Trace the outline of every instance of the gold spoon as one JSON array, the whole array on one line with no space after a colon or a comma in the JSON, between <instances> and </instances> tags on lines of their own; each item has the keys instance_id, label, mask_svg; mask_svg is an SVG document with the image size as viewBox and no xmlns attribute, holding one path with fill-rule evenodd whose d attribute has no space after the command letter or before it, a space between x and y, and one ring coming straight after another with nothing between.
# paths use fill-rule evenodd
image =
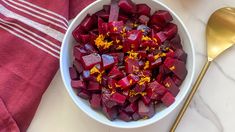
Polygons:
<instances>
[{"instance_id":1,"label":"gold spoon","mask_svg":"<svg viewBox=\"0 0 235 132\"><path fill-rule=\"evenodd\" d=\"M175 132L176 129L181 120L191 101L194 95L198 89L199 85L203 78L211 63L216 57L222 53L227 49L231 47L235 44L235 8L227 7L218 10L213 13L210 18L207 24L206 32L207 44L207 61L204 66L195 83L186 100L172 127L170 131L171 132Z\"/></svg>"}]
</instances>

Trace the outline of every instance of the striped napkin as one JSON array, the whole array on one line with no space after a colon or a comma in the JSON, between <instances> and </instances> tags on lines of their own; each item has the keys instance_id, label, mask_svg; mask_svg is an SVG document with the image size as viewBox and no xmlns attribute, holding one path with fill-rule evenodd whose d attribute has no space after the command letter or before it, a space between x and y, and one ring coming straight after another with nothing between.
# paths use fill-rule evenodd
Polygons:
<instances>
[{"instance_id":1,"label":"striped napkin","mask_svg":"<svg viewBox=\"0 0 235 132\"><path fill-rule=\"evenodd\" d=\"M0 132L13 132L26 131L34 115L42 96L58 69L59 64L60 46L67 28L68 28L68 21L72 18L87 5L94 0L0 0Z\"/></svg>"}]
</instances>

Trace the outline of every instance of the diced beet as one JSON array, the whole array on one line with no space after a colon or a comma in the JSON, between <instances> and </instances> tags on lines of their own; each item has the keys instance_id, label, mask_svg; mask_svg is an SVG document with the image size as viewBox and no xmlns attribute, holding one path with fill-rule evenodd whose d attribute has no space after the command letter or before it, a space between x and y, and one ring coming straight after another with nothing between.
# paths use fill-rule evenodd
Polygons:
<instances>
[{"instance_id":1,"label":"diced beet","mask_svg":"<svg viewBox=\"0 0 235 132\"><path fill-rule=\"evenodd\" d=\"M105 74L102 75L101 85L105 87L108 86L108 81L109 77Z\"/></svg>"},{"instance_id":2,"label":"diced beet","mask_svg":"<svg viewBox=\"0 0 235 132\"><path fill-rule=\"evenodd\" d=\"M103 8L106 13L110 13L110 10L111 6L109 5L103 5Z\"/></svg>"},{"instance_id":3,"label":"diced beet","mask_svg":"<svg viewBox=\"0 0 235 132\"><path fill-rule=\"evenodd\" d=\"M117 118L118 112L117 108L116 107L110 108L103 106L103 111L107 118L112 121L113 120Z\"/></svg>"},{"instance_id":4,"label":"diced beet","mask_svg":"<svg viewBox=\"0 0 235 132\"><path fill-rule=\"evenodd\" d=\"M142 15L150 16L151 9L148 5L144 4L137 4L136 6L137 10L137 14Z\"/></svg>"},{"instance_id":5,"label":"diced beet","mask_svg":"<svg viewBox=\"0 0 235 132\"><path fill-rule=\"evenodd\" d=\"M78 96L82 98L87 100L90 99L90 94L86 89L82 89L78 94Z\"/></svg>"},{"instance_id":6,"label":"diced beet","mask_svg":"<svg viewBox=\"0 0 235 132\"><path fill-rule=\"evenodd\" d=\"M178 77L182 80L184 80L187 74L187 70L184 62L180 61L181 60L174 59L167 57L165 61L164 60L164 65L168 68Z\"/></svg>"},{"instance_id":7,"label":"diced beet","mask_svg":"<svg viewBox=\"0 0 235 132\"><path fill-rule=\"evenodd\" d=\"M146 88L147 96L154 100L158 100L160 96L163 96L167 91L167 89L156 81L152 81L154 82L149 83L147 89Z\"/></svg>"},{"instance_id":8,"label":"diced beet","mask_svg":"<svg viewBox=\"0 0 235 132\"><path fill-rule=\"evenodd\" d=\"M76 89L86 89L86 83L85 85L84 81L78 80L71 80L71 86Z\"/></svg>"},{"instance_id":9,"label":"diced beet","mask_svg":"<svg viewBox=\"0 0 235 132\"><path fill-rule=\"evenodd\" d=\"M119 79L123 77L124 77L124 75L122 71L121 72L117 66L114 66L110 71L108 75L110 78L115 79Z\"/></svg>"},{"instance_id":10,"label":"diced beet","mask_svg":"<svg viewBox=\"0 0 235 132\"><path fill-rule=\"evenodd\" d=\"M170 39L176 35L178 31L178 29L176 25L172 23L171 23L167 24L167 25L163 30L164 34L166 35L167 39Z\"/></svg>"},{"instance_id":11,"label":"diced beet","mask_svg":"<svg viewBox=\"0 0 235 132\"><path fill-rule=\"evenodd\" d=\"M106 21L108 21L109 17L109 11L108 13L102 10L95 13L96 16L101 18L105 20Z\"/></svg>"},{"instance_id":12,"label":"diced beet","mask_svg":"<svg viewBox=\"0 0 235 132\"><path fill-rule=\"evenodd\" d=\"M131 50L131 46L127 40L128 39L124 39L123 45L123 49L122 49L124 53L125 53Z\"/></svg>"},{"instance_id":13,"label":"diced beet","mask_svg":"<svg viewBox=\"0 0 235 132\"><path fill-rule=\"evenodd\" d=\"M131 96L128 98L129 102L133 103L134 102L138 100L141 96L142 95L137 94L139 95Z\"/></svg>"},{"instance_id":14,"label":"diced beet","mask_svg":"<svg viewBox=\"0 0 235 132\"><path fill-rule=\"evenodd\" d=\"M152 72L149 70L143 70L143 72L142 72L145 77L151 77L152 76Z\"/></svg>"},{"instance_id":15,"label":"diced beet","mask_svg":"<svg viewBox=\"0 0 235 132\"><path fill-rule=\"evenodd\" d=\"M84 45L85 50L90 54L93 53L97 53L98 51L90 44L88 43Z\"/></svg>"},{"instance_id":16,"label":"diced beet","mask_svg":"<svg viewBox=\"0 0 235 132\"><path fill-rule=\"evenodd\" d=\"M91 75L89 70L85 70L82 72L82 76L84 80L89 80L90 81L91 80L96 81L96 77Z\"/></svg>"},{"instance_id":17,"label":"diced beet","mask_svg":"<svg viewBox=\"0 0 235 132\"><path fill-rule=\"evenodd\" d=\"M138 113L139 112L134 112L136 113L132 114L132 117L134 121L136 121L142 118L140 116Z\"/></svg>"},{"instance_id":18,"label":"diced beet","mask_svg":"<svg viewBox=\"0 0 235 132\"><path fill-rule=\"evenodd\" d=\"M73 67L69 67L70 78L73 80L77 79L78 77L78 75L75 68Z\"/></svg>"},{"instance_id":19,"label":"diced beet","mask_svg":"<svg viewBox=\"0 0 235 132\"><path fill-rule=\"evenodd\" d=\"M117 92L116 91L113 95L112 93L111 99L110 97L111 100L116 102L120 104L124 104L125 100L126 100L126 96L123 95Z\"/></svg>"},{"instance_id":20,"label":"diced beet","mask_svg":"<svg viewBox=\"0 0 235 132\"><path fill-rule=\"evenodd\" d=\"M159 65L159 72L162 74L169 74L171 72L163 63L160 67Z\"/></svg>"},{"instance_id":21,"label":"diced beet","mask_svg":"<svg viewBox=\"0 0 235 132\"><path fill-rule=\"evenodd\" d=\"M87 53L87 52L83 47L79 46L75 46L73 49L73 54L75 58L79 61L81 60L82 56L86 55Z\"/></svg>"},{"instance_id":22,"label":"diced beet","mask_svg":"<svg viewBox=\"0 0 235 132\"><path fill-rule=\"evenodd\" d=\"M162 10L158 10L160 11L157 11L153 14L151 18L151 22L150 22L153 26L154 24L159 26L161 27L164 27L167 23L173 20L172 16L171 15L168 11Z\"/></svg>"},{"instance_id":23,"label":"diced beet","mask_svg":"<svg viewBox=\"0 0 235 132\"><path fill-rule=\"evenodd\" d=\"M110 55L104 54L102 56L102 65L104 69L109 69L110 68L116 63L118 62L115 62L114 57Z\"/></svg>"},{"instance_id":24,"label":"diced beet","mask_svg":"<svg viewBox=\"0 0 235 132\"><path fill-rule=\"evenodd\" d=\"M127 13L130 13L128 14L136 12L136 7L135 3L134 3L130 0L120 0L119 3L119 7L124 11Z\"/></svg>"},{"instance_id":25,"label":"diced beet","mask_svg":"<svg viewBox=\"0 0 235 132\"><path fill-rule=\"evenodd\" d=\"M161 65L162 63L162 59L161 58L157 58L156 60L150 63L150 67L153 69Z\"/></svg>"},{"instance_id":26,"label":"diced beet","mask_svg":"<svg viewBox=\"0 0 235 132\"><path fill-rule=\"evenodd\" d=\"M170 43L170 47L174 50L178 49L182 49L181 40L178 34L173 38L171 39L169 45Z\"/></svg>"},{"instance_id":27,"label":"diced beet","mask_svg":"<svg viewBox=\"0 0 235 132\"><path fill-rule=\"evenodd\" d=\"M120 52L122 53L110 53L110 55L117 57L119 62L123 62L124 57L124 53Z\"/></svg>"},{"instance_id":28,"label":"diced beet","mask_svg":"<svg viewBox=\"0 0 235 132\"><path fill-rule=\"evenodd\" d=\"M165 94L161 99L161 100L165 106L169 107L170 105L174 103L175 99L175 97L170 93L169 92L165 93Z\"/></svg>"},{"instance_id":29,"label":"diced beet","mask_svg":"<svg viewBox=\"0 0 235 132\"><path fill-rule=\"evenodd\" d=\"M136 103L130 103L125 109L124 107L124 111L128 113L133 113L137 111L138 107Z\"/></svg>"},{"instance_id":30,"label":"diced beet","mask_svg":"<svg viewBox=\"0 0 235 132\"><path fill-rule=\"evenodd\" d=\"M107 108L111 108L117 105L117 102L111 100L110 97L111 99L111 94L109 93L103 93L102 96L102 101L103 107L106 106Z\"/></svg>"},{"instance_id":31,"label":"diced beet","mask_svg":"<svg viewBox=\"0 0 235 132\"><path fill-rule=\"evenodd\" d=\"M118 0L111 0L110 14L109 17L109 22L117 21L118 20L119 12Z\"/></svg>"},{"instance_id":32,"label":"diced beet","mask_svg":"<svg viewBox=\"0 0 235 132\"><path fill-rule=\"evenodd\" d=\"M82 63L85 69L90 69L95 65L101 63L101 58L99 54L95 53L88 55L82 57L81 63Z\"/></svg>"},{"instance_id":33,"label":"diced beet","mask_svg":"<svg viewBox=\"0 0 235 132\"><path fill-rule=\"evenodd\" d=\"M97 22L97 17L94 15L91 16L88 14L81 23L81 27L82 25L86 31L88 31L92 29L93 27Z\"/></svg>"},{"instance_id":34,"label":"diced beet","mask_svg":"<svg viewBox=\"0 0 235 132\"><path fill-rule=\"evenodd\" d=\"M136 93L140 93L144 91L145 91L146 87L146 84L140 85L138 84L137 83L133 89Z\"/></svg>"},{"instance_id":35,"label":"diced beet","mask_svg":"<svg viewBox=\"0 0 235 132\"><path fill-rule=\"evenodd\" d=\"M74 59L73 65L74 63L74 67L77 69L75 70L79 72L77 73L81 73L85 70L84 69L82 65L79 61L75 60Z\"/></svg>"},{"instance_id":36,"label":"diced beet","mask_svg":"<svg viewBox=\"0 0 235 132\"><path fill-rule=\"evenodd\" d=\"M148 26L141 24L143 25L139 25L137 28L137 30L138 30L142 31L144 35L148 35L151 30Z\"/></svg>"},{"instance_id":37,"label":"diced beet","mask_svg":"<svg viewBox=\"0 0 235 132\"><path fill-rule=\"evenodd\" d=\"M158 43L160 44L164 42L167 38L167 37L161 30L160 32L156 33L154 37L155 38L156 38Z\"/></svg>"},{"instance_id":38,"label":"diced beet","mask_svg":"<svg viewBox=\"0 0 235 132\"><path fill-rule=\"evenodd\" d=\"M139 100L138 105L138 111L139 115L143 118L150 118L154 115L155 111L154 108L154 104L152 103L148 104L150 105L145 105L143 101L141 100Z\"/></svg>"},{"instance_id":39,"label":"diced beet","mask_svg":"<svg viewBox=\"0 0 235 132\"><path fill-rule=\"evenodd\" d=\"M181 85L183 81L178 78L177 76L173 75L172 78L174 82L177 86L180 86Z\"/></svg>"},{"instance_id":40,"label":"diced beet","mask_svg":"<svg viewBox=\"0 0 235 132\"><path fill-rule=\"evenodd\" d=\"M123 111L121 111L119 115L119 119L123 120L124 121L128 122L132 120L132 117Z\"/></svg>"},{"instance_id":41,"label":"diced beet","mask_svg":"<svg viewBox=\"0 0 235 132\"><path fill-rule=\"evenodd\" d=\"M150 19L148 16L143 15L142 14L139 18L140 23L147 25Z\"/></svg>"},{"instance_id":42,"label":"diced beet","mask_svg":"<svg viewBox=\"0 0 235 132\"><path fill-rule=\"evenodd\" d=\"M89 101L92 108L95 109L100 109L101 107L101 94L92 94L91 97L90 101Z\"/></svg>"},{"instance_id":43,"label":"diced beet","mask_svg":"<svg viewBox=\"0 0 235 132\"><path fill-rule=\"evenodd\" d=\"M126 89L130 87L132 84L131 84L129 79L126 77L122 78L121 80L119 80L117 84L121 86L120 87L123 89Z\"/></svg>"},{"instance_id":44,"label":"diced beet","mask_svg":"<svg viewBox=\"0 0 235 132\"><path fill-rule=\"evenodd\" d=\"M133 74L129 74L127 77L131 84L132 85L136 84L140 79L139 76Z\"/></svg>"},{"instance_id":45,"label":"diced beet","mask_svg":"<svg viewBox=\"0 0 235 132\"><path fill-rule=\"evenodd\" d=\"M128 16L122 13L120 13L118 19L118 21L124 21L125 22L129 19Z\"/></svg>"},{"instance_id":46,"label":"diced beet","mask_svg":"<svg viewBox=\"0 0 235 132\"><path fill-rule=\"evenodd\" d=\"M79 25L80 26L78 26L73 30L72 34L74 38L77 42L81 42L81 36L80 35L85 32L85 31L84 27L83 27Z\"/></svg>"},{"instance_id":47,"label":"diced beet","mask_svg":"<svg viewBox=\"0 0 235 132\"><path fill-rule=\"evenodd\" d=\"M111 21L113 22L109 22L108 25L108 29L110 33L114 33L119 34L123 29L124 25L123 21Z\"/></svg>"},{"instance_id":48,"label":"diced beet","mask_svg":"<svg viewBox=\"0 0 235 132\"><path fill-rule=\"evenodd\" d=\"M90 39L90 35L88 34L82 34L80 35L81 39L81 40L83 44L88 43Z\"/></svg>"},{"instance_id":49,"label":"diced beet","mask_svg":"<svg viewBox=\"0 0 235 132\"><path fill-rule=\"evenodd\" d=\"M127 58L125 61L125 69L126 73L134 73L138 71L139 71L139 64L137 60L135 59Z\"/></svg>"},{"instance_id":50,"label":"diced beet","mask_svg":"<svg viewBox=\"0 0 235 132\"><path fill-rule=\"evenodd\" d=\"M138 50L142 37L142 31L134 30L132 30L132 31L128 33L127 41L130 45L132 50L133 49L134 51Z\"/></svg>"},{"instance_id":51,"label":"diced beet","mask_svg":"<svg viewBox=\"0 0 235 132\"><path fill-rule=\"evenodd\" d=\"M88 86L88 90L92 91L96 91L101 90L101 87L99 83L98 82L90 81L89 82L87 88Z\"/></svg>"},{"instance_id":52,"label":"diced beet","mask_svg":"<svg viewBox=\"0 0 235 132\"><path fill-rule=\"evenodd\" d=\"M113 79L109 78L108 81L108 88L111 89L115 89L116 87L116 85L117 81Z\"/></svg>"},{"instance_id":53,"label":"diced beet","mask_svg":"<svg viewBox=\"0 0 235 132\"><path fill-rule=\"evenodd\" d=\"M165 86L171 93L174 97L176 97L180 90L178 86L177 87L173 80L169 77L167 77L163 82L163 83Z\"/></svg>"},{"instance_id":54,"label":"diced beet","mask_svg":"<svg viewBox=\"0 0 235 132\"><path fill-rule=\"evenodd\" d=\"M102 18L98 17L98 28L99 34L105 34L103 27L103 24L104 22Z\"/></svg>"},{"instance_id":55,"label":"diced beet","mask_svg":"<svg viewBox=\"0 0 235 132\"><path fill-rule=\"evenodd\" d=\"M187 55L184 51L183 49L176 49L175 51L174 58L176 58L184 62L185 64L187 60Z\"/></svg>"},{"instance_id":56,"label":"diced beet","mask_svg":"<svg viewBox=\"0 0 235 132\"><path fill-rule=\"evenodd\" d=\"M150 62L154 62L155 58L154 60L154 55L152 54L148 54L147 58L149 61Z\"/></svg>"},{"instance_id":57,"label":"diced beet","mask_svg":"<svg viewBox=\"0 0 235 132\"><path fill-rule=\"evenodd\" d=\"M150 97L149 97L146 95L141 97L142 101L146 104L144 105L149 105L151 101Z\"/></svg>"},{"instance_id":58,"label":"diced beet","mask_svg":"<svg viewBox=\"0 0 235 132\"><path fill-rule=\"evenodd\" d=\"M152 28L154 32L158 32L162 30L162 27L161 27L157 25L152 25L151 28Z\"/></svg>"}]
</instances>

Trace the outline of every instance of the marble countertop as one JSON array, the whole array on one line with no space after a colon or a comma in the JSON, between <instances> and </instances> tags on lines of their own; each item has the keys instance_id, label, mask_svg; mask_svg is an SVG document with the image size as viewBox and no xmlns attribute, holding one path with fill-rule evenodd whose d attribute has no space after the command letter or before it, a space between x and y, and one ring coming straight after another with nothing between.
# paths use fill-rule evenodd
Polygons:
<instances>
[{"instance_id":1,"label":"marble countertop","mask_svg":"<svg viewBox=\"0 0 235 132\"><path fill-rule=\"evenodd\" d=\"M201 84L199 90L195 96L181 123L176 132L230 132L235 131L235 113L235 68L234 69L235 61L235 48L234 46L213 62ZM87 116L79 109L75 105L65 89L59 72L58 72L47 91L43 96L42 100L35 116L28 130L30 132L117 132L121 131L124 132L167 132L174 120L180 107L173 112L168 116L159 122L152 125L136 129L119 129L106 126L99 123L93 120ZM235 0L160 0L176 12L181 18L188 28L194 42L196 51L196 76L197 76L206 59L205 52L206 54L205 41L205 26L211 13L220 7L231 6L235 7Z\"/></svg>"}]
</instances>

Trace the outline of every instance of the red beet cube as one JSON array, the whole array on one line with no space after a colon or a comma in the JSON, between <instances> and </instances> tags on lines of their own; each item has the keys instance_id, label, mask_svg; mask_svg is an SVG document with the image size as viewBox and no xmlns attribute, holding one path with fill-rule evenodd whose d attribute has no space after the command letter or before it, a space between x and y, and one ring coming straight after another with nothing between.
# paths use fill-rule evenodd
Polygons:
<instances>
[{"instance_id":1,"label":"red beet cube","mask_svg":"<svg viewBox=\"0 0 235 132\"><path fill-rule=\"evenodd\" d=\"M124 11L127 13L130 13L128 14L136 12L136 7L135 3L134 3L130 0L120 0L119 3L119 7Z\"/></svg>"},{"instance_id":2,"label":"red beet cube","mask_svg":"<svg viewBox=\"0 0 235 132\"><path fill-rule=\"evenodd\" d=\"M182 49L181 40L178 34L176 35L174 35L176 36L171 39L169 45L170 43L170 47L174 50L178 49Z\"/></svg>"},{"instance_id":3,"label":"red beet cube","mask_svg":"<svg viewBox=\"0 0 235 132\"><path fill-rule=\"evenodd\" d=\"M85 44L89 42L91 38L92 37L88 34L82 34L80 35L82 43Z\"/></svg>"},{"instance_id":4,"label":"red beet cube","mask_svg":"<svg viewBox=\"0 0 235 132\"><path fill-rule=\"evenodd\" d=\"M170 57L178 59L184 62L185 64L187 59L187 54L185 53L183 49L176 49L174 53L173 51L173 54L169 54L169 56L167 53L167 57Z\"/></svg>"},{"instance_id":5,"label":"red beet cube","mask_svg":"<svg viewBox=\"0 0 235 132\"><path fill-rule=\"evenodd\" d=\"M174 74L172 78L174 82L177 86L180 86L181 85L183 81L176 76Z\"/></svg>"},{"instance_id":6,"label":"red beet cube","mask_svg":"<svg viewBox=\"0 0 235 132\"><path fill-rule=\"evenodd\" d=\"M86 55L87 53L87 52L83 47L79 46L75 46L73 49L73 54L75 58L79 61L81 61L82 56Z\"/></svg>"},{"instance_id":7,"label":"red beet cube","mask_svg":"<svg viewBox=\"0 0 235 132\"><path fill-rule=\"evenodd\" d=\"M109 54L115 57L117 57L119 62L123 62L124 54L125 53L111 53Z\"/></svg>"},{"instance_id":8,"label":"red beet cube","mask_svg":"<svg viewBox=\"0 0 235 132\"><path fill-rule=\"evenodd\" d=\"M131 84L133 85L137 83L140 79L139 76L133 74L129 74L127 77Z\"/></svg>"},{"instance_id":9,"label":"red beet cube","mask_svg":"<svg viewBox=\"0 0 235 132\"><path fill-rule=\"evenodd\" d=\"M168 11L162 10L158 10L160 11L157 11L153 14L151 18L151 22L150 23L154 25L154 24L160 26L160 27L164 27L167 23L173 20L172 16L171 15Z\"/></svg>"},{"instance_id":10,"label":"red beet cube","mask_svg":"<svg viewBox=\"0 0 235 132\"><path fill-rule=\"evenodd\" d=\"M131 73L135 73L135 72L139 71L139 65L138 60L129 58L128 57L125 61L125 69L126 73L129 73L127 74Z\"/></svg>"},{"instance_id":11,"label":"red beet cube","mask_svg":"<svg viewBox=\"0 0 235 132\"><path fill-rule=\"evenodd\" d=\"M126 89L130 87L132 84L131 84L129 79L126 77L122 78L121 80L119 80L117 84L121 86L120 87L123 89Z\"/></svg>"},{"instance_id":12,"label":"red beet cube","mask_svg":"<svg viewBox=\"0 0 235 132\"><path fill-rule=\"evenodd\" d=\"M167 91L167 89L156 81L152 81L154 82L149 83L147 89L146 88L147 96L154 100L158 100L159 98L160 97L166 93Z\"/></svg>"},{"instance_id":13,"label":"red beet cube","mask_svg":"<svg viewBox=\"0 0 235 132\"><path fill-rule=\"evenodd\" d=\"M81 63L82 62L84 68L86 69L90 69L95 65L101 63L101 58L99 54L95 53L89 55L83 56L82 57Z\"/></svg>"},{"instance_id":14,"label":"red beet cube","mask_svg":"<svg viewBox=\"0 0 235 132\"><path fill-rule=\"evenodd\" d=\"M74 59L73 65L74 63L74 67L77 69L75 70L79 72L77 73L81 73L85 70L84 69L82 65L79 61L75 60Z\"/></svg>"},{"instance_id":15,"label":"red beet cube","mask_svg":"<svg viewBox=\"0 0 235 132\"><path fill-rule=\"evenodd\" d=\"M130 103L125 109L124 107L124 111L128 113L133 113L137 111L138 107L136 103Z\"/></svg>"},{"instance_id":16,"label":"red beet cube","mask_svg":"<svg viewBox=\"0 0 235 132\"><path fill-rule=\"evenodd\" d=\"M103 106L103 111L107 118L112 121L113 120L117 118L118 112L117 108L113 107L114 108L110 108Z\"/></svg>"},{"instance_id":17,"label":"red beet cube","mask_svg":"<svg viewBox=\"0 0 235 132\"><path fill-rule=\"evenodd\" d=\"M187 74L187 70L184 62L180 61L181 60L173 59L168 57L164 62L164 65L168 68L178 77L182 80L184 80Z\"/></svg>"},{"instance_id":18,"label":"red beet cube","mask_svg":"<svg viewBox=\"0 0 235 132\"><path fill-rule=\"evenodd\" d=\"M124 25L123 21L111 21L113 22L109 22L108 25L108 29L110 33L114 33L119 34L123 29Z\"/></svg>"},{"instance_id":19,"label":"red beet cube","mask_svg":"<svg viewBox=\"0 0 235 132\"><path fill-rule=\"evenodd\" d=\"M137 14L142 15L150 16L151 9L148 5L144 4L137 4L136 6L137 10Z\"/></svg>"},{"instance_id":20,"label":"red beet cube","mask_svg":"<svg viewBox=\"0 0 235 132\"><path fill-rule=\"evenodd\" d=\"M121 72L117 66L114 66L109 73L108 76L113 79L119 79L123 77L124 77L124 73L122 71Z\"/></svg>"},{"instance_id":21,"label":"red beet cube","mask_svg":"<svg viewBox=\"0 0 235 132\"><path fill-rule=\"evenodd\" d=\"M172 23L171 23L167 24L167 25L163 30L164 34L166 35L167 39L170 39L176 35L178 31L178 29L176 25Z\"/></svg>"},{"instance_id":22,"label":"red beet cube","mask_svg":"<svg viewBox=\"0 0 235 132\"><path fill-rule=\"evenodd\" d=\"M129 19L128 16L122 13L120 13L118 19L118 21L124 21L125 22Z\"/></svg>"},{"instance_id":23,"label":"red beet cube","mask_svg":"<svg viewBox=\"0 0 235 132\"><path fill-rule=\"evenodd\" d=\"M110 99L113 101L117 102L119 104L124 104L126 99L126 96L123 95L117 92L113 94L112 95Z\"/></svg>"},{"instance_id":24,"label":"red beet cube","mask_svg":"<svg viewBox=\"0 0 235 132\"><path fill-rule=\"evenodd\" d=\"M101 94L92 94L91 97L90 101L89 99L90 104L93 109L100 109L101 107Z\"/></svg>"},{"instance_id":25,"label":"red beet cube","mask_svg":"<svg viewBox=\"0 0 235 132\"><path fill-rule=\"evenodd\" d=\"M80 35L85 32L85 31L84 27L83 27L79 25L80 26L77 26L73 32L72 33L72 34L74 38L77 42L81 42L81 36Z\"/></svg>"},{"instance_id":26,"label":"red beet cube","mask_svg":"<svg viewBox=\"0 0 235 132\"><path fill-rule=\"evenodd\" d=\"M101 87L99 83L98 82L90 81L89 80L88 86L88 90L92 91L96 91L101 90Z\"/></svg>"},{"instance_id":27,"label":"red beet cube","mask_svg":"<svg viewBox=\"0 0 235 132\"><path fill-rule=\"evenodd\" d=\"M153 69L161 65L162 63L162 59L160 58L156 59L155 61L151 62L150 67Z\"/></svg>"},{"instance_id":28,"label":"red beet cube","mask_svg":"<svg viewBox=\"0 0 235 132\"><path fill-rule=\"evenodd\" d=\"M129 102L133 103L134 102L138 100L141 96L138 94L139 95L131 96L128 98Z\"/></svg>"},{"instance_id":29,"label":"red beet cube","mask_svg":"<svg viewBox=\"0 0 235 132\"><path fill-rule=\"evenodd\" d=\"M76 89L86 89L86 84L81 80L71 80L71 86Z\"/></svg>"},{"instance_id":30,"label":"red beet cube","mask_svg":"<svg viewBox=\"0 0 235 132\"><path fill-rule=\"evenodd\" d=\"M97 17L94 15L91 16L88 14L81 23L81 27L82 25L86 31L88 31L92 29L93 27L97 22Z\"/></svg>"},{"instance_id":31,"label":"red beet cube","mask_svg":"<svg viewBox=\"0 0 235 132\"><path fill-rule=\"evenodd\" d=\"M132 117L123 111L121 111L119 115L119 119L123 120L124 121L128 122L132 120Z\"/></svg>"},{"instance_id":32,"label":"red beet cube","mask_svg":"<svg viewBox=\"0 0 235 132\"><path fill-rule=\"evenodd\" d=\"M146 84L140 85L138 84L137 83L133 89L136 93L140 92L138 93L145 91L146 87Z\"/></svg>"},{"instance_id":33,"label":"red beet cube","mask_svg":"<svg viewBox=\"0 0 235 132\"><path fill-rule=\"evenodd\" d=\"M111 89L115 89L116 87L116 85L117 81L113 79L109 78L108 81L108 88Z\"/></svg>"},{"instance_id":34,"label":"red beet cube","mask_svg":"<svg viewBox=\"0 0 235 132\"><path fill-rule=\"evenodd\" d=\"M116 0L111 0L111 5L109 18L109 22L117 21L118 19L119 14L119 10L118 1Z\"/></svg>"},{"instance_id":35,"label":"red beet cube","mask_svg":"<svg viewBox=\"0 0 235 132\"><path fill-rule=\"evenodd\" d=\"M169 107L170 105L174 103L175 99L175 97L170 93L169 92L165 93L165 94L161 99L161 100L165 106Z\"/></svg>"},{"instance_id":36,"label":"red beet cube","mask_svg":"<svg viewBox=\"0 0 235 132\"><path fill-rule=\"evenodd\" d=\"M128 33L128 36L126 41L128 42L131 47L131 49L133 49L135 51L139 49L137 48L139 48L142 36L142 32L138 30L132 30L132 31Z\"/></svg>"},{"instance_id":37,"label":"red beet cube","mask_svg":"<svg viewBox=\"0 0 235 132\"><path fill-rule=\"evenodd\" d=\"M146 96L143 96L141 97L142 101L146 104L144 105L149 105L151 101L150 97L149 97L145 95Z\"/></svg>"},{"instance_id":38,"label":"red beet cube","mask_svg":"<svg viewBox=\"0 0 235 132\"><path fill-rule=\"evenodd\" d=\"M99 34L105 34L105 33L103 29L103 22L104 24L103 18L102 20L99 16L98 19L98 28Z\"/></svg>"},{"instance_id":39,"label":"red beet cube","mask_svg":"<svg viewBox=\"0 0 235 132\"><path fill-rule=\"evenodd\" d=\"M86 89L82 89L78 94L78 96L82 98L87 100L90 99L90 94Z\"/></svg>"},{"instance_id":40,"label":"red beet cube","mask_svg":"<svg viewBox=\"0 0 235 132\"><path fill-rule=\"evenodd\" d=\"M73 67L69 67L69 71L71 79L74 80L78 78L78 75L75 68Z\"/></svg>"},{"instance_id":41,"label":"red beet cube","mask_svg":"<svg viewBox=\"0 0 235 132\"><path fill-rule=\"evenodd\" d=\"M136 121L142 118L140 116L138 113L139 112L134 112L136 113L132 114L132 117L134 121Z\"/></svg>"},{"instance_id":42,"label":"red beet cube","mask_svg":"<svg viewBox=\"0 0 235 132\"><path fill-rule=\"evenodd\" d=\"M115 62L114 57L110 55L104 54L102 56L102 65L104 69L108 69L114 65L114 64L118 62Z\"/></svg>"},{"instance_id":43,"label":"red beet cube","mask_svg":"<svg viewBox=\"0 0 235 132\"><path fill-rule=\"evenodd\" d=\"M159 31L161 32L156 33L154 37L156 40L157 38L157 43L162 44L166 39L167 41L167 36L163 33L165 32Z\"/></svg>"},{"instance_id":44,"label":"red beet cube","mask_svg":"<svg viewBox=\"0 0 235 132\"><path fill-rule=\"evenodd\" d=\"M139 100L138 105L138 111L139 115L143 118L147 118L145 117L150 118L155 114L154 104L152 103L148 104L150 105L145 105L145 103L141 100Z\"/></svg>"},{"instance_id":45,"label":"red beet cube","mask_svg":"<svg viewBox=\"0 0 235 132\"><path fill-rule=\"evenodd\" d=\"M147 25L150 19L149 17L145 15L141 15L139 18L140 23Z\"/></svg>"},{"instance_id":46,"label":"red beet cube","mask_svg":"<svg viewBox=\"0 0 235 132\"><path fill-rule=\"evenodd\" d=\"M177 87L173 80L169 77L167 77L163 82L164 86L169 90L174 97L176 97L180 90L178 86Z\"/></svg>"},{"instance_id":47,"label":"red beet cube","mask_svg":"<svg viewBox=\"0 0 235 132\"><path fill-rule=\"evenodd\" d=\"M117 105L117 102L111 100L110 97L111 99L111 94L110 90L105 90L104 92L102 88L102 102L103 106L107 106L105 107L111 108Z\"/></svg>"},{"instance_id":48,"label":"red beet cube","mask_svg":"<svg viewBox=\"0 0 235 132\"><path fill-rule=\"evenodd\" d=\"M88 43L84 45L84 49L90 54L93 53L97 53L98 52L95 48L95 47Z\"/></svg>"}]
</instances>

